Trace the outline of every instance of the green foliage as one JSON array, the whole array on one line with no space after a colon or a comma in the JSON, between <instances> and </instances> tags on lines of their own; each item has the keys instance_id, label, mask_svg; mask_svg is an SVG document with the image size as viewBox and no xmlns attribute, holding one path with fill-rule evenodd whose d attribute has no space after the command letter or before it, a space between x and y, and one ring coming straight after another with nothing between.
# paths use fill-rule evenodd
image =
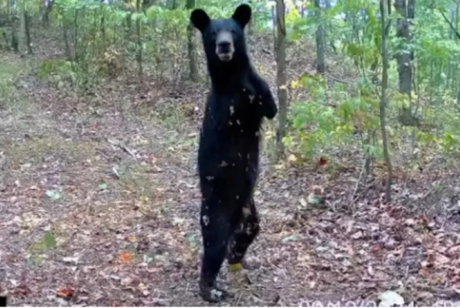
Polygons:
<instances>
[{"instance_id":1,"label":"green foliage","mask_svg":"<svg viewBox=\"0 0 460 308\"><path fill-rule=\"evenodd\" d=\"M381 26L379 16L378 1L360 0L356 1L342 0L328 10L321 8L321 14L317 15L311 1L307 7L311 11L307 18L301 16L295 11L288 13L286 17L289 40L301 43L312 38L317 28L321 24L326 33L326 40L339 47L346 60L350 59L360 77L357 83L343 84L313 76L304 76L298 80L291 80L291 88L302 87L308 91L308 100L292 101L289 117L289 132L284 141L290 151L308 156L326 153L332 155L340 149L357 150L380 159L383 157L379 140L380 128L379 111L381 67ZM422 2L416 2L416 17L410 29L413 39L410 43L396 37L396 20L399 16L393 11L389 18L391 22L388 49L391 59L389 70L390 84L387 111L387 129L392 152L396 154L406 150L430 153L434 150L451 155L460 151L460 109L455 98L459 90L460 46L448 24L444 21L440 11L450 15L452 3L436 2L436 9ZM398 92L398 72L394 56L413 51L415 55L414 62L414 88L411 98ZM404 108L410 108L421 121L420 125L413 127L402 127L397 120L399 111ZM415 140L414 149L407 149L411 140Z\"/></svg>"},{"instance_id":2,"label":"green foliage","mask_svg":"<svg viewBox=\"0 0 460 308\"><path fill-rule=\"evenodd\" d=\"M49 59L43 61L37 76L41 79L45 80L56 86L60 88L65 87L70 87L75 90L81 89L85 83L88 79L88 75L84 73L77 63L61 59Z\"/></svg>"},{"instance_id":3,"label":"green foliage","mask_svg":"<svg viewBox=\"0 0 460 308\"><path fill-rule=\"evenodd\" d=\"M289 10L285 16L288 40L298 47L311 42L319 25L323 27L326 37L327 60L332 67L326 78L307 74L289 81L290 87L309 93L307 98L293 99L289 115L288 134L285 139L288 150L308 156L327 153L334 156L342 148L381 159L379 110L381 70L381 28L378 1L360 0L338 0L329 9L321 8L319 12L312 1L304 2L307 11L304 16L287 0ZM185 9L186 0L171 1L144 1L139 9L135 0L115 1L110 4L93 0L55 0L51 17L53 26L62 39L62 45L66 50L66 58L43 60L38 76L60 86L68 85L76 90L85 90L108 78L115 78L122 72L137 73L140 64L144 73L160 81L171 81L179 85L188 74L189 61L187 29L189 22L190 11ZM413 152L441 151L451 156L460 150L460 110L456 100L460 82L460 45L449 25L444 21L441 12L451 17L453 2L420 0L416 2L416 17L410 28L413 38L409 43L396 36L396 19L400 16L391 8L388 49L390 55L387 127L392 154L404 151L414 139ZM398 73L395 56L414 52L414 87L410 97L398 93ZM272 35L272 8L274 1L252 0L254 30ZM241 1L196 0L196 7L204 8L213 17L229 17ZM17 17L23 9L36 17L40 13L42 1L20 0L9 6L7 0L0 0L0 14L11 11ZM399 110L409 107L421 122L413 127L401 127L397 121ZM180 123L181 117L177 109L165 109L158 112L159 118L168 123ZM345 82L337 82L328 75L339 75L333 67L347 68L352 74L343 78ZM203 66L203 55L198 55L199 65ZM196 43L198 52L202 52L200 45ZM3 92L0 81L0 97Z\"/></svg>"},{"instance_id":4,"label":"green foliage","mask_svg":"<svg viewBox=\"0 0 460 308\"><path fill-rule=\"evenodd\" d=\"M46 231L44 235L43 240L44 245L49 248L54 248L56 245L56 241L55 237L52 232Z\"/></svg>"},{"instance_id":5,"label":"green foliage","mask_svg":"<svg viewBox=\"0 0 460 308\"><path fill-rule=\"evenodd\" d=\"M377 114L378 102L374 97L352 95L356 91L348 91L340 84L335 84L331 90L325 88L325 79L318 77L306 75L301 78L300 84L306 88L310 89L309 93L310 99L305 102L294 102L290 116L292 132L286 139L286 145L307 156L330 151L334 152L336 148L353 146L369 147L368 138L359 138L359 134L365 137L378 129L379 121ZM371 153L377 154L374 148ZM325 94L332 94L331 98Z\"/></svg>"},{"instance_id":6,"label":"green foliage","mask_svg":"<svg viewBox=\"0 0 460 308\"><path fill-rule=\"evenodd\" d=\"M0 73L0 109L7 107L7 102L12 101L16 93L14 84L16 80L19 76L19 73L16 66L11 64L6 61L0 61L0 68L1 66Z\"/></svg>"}]
</instances>

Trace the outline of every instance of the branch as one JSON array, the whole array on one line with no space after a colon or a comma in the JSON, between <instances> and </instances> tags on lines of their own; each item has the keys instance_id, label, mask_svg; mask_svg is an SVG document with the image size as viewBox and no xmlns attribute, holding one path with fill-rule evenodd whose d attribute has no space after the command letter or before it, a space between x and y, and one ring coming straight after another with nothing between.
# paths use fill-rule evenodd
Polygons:
<instances>
[{"instance_id":1,"label":"branch","mask_svg":"<svg viewBox=\"0 0 460 308\"><path fill-rule=\"evenodd\" d=\"M460 33L457 31L452 23L440 9L438 9L439 11L442 15L444 19L449 25L451 29L452 30L454 31L458 39L460 39Z\"/></svg>"}]
</instances>

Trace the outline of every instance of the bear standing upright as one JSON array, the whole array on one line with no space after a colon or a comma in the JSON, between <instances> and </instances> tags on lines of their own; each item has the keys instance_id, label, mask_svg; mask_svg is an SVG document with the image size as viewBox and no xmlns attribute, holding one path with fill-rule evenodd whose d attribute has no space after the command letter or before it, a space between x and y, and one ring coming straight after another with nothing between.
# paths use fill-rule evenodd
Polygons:
<instances>
[{"instance_id":1,"label":"bear standing upright","mask_svg":"<svg viewBox=\"0 0 460 308\"><path fill-rule=\"evenodd\" d=\"M216 278L226 257L231 268L236 269L241 267L245 253L259 232L259 220L253 197L253 193L258 175L260 132L263 118L273 119L278 110L268 84L259 76L251 65L245 42L244 29L251 17L251 8L246 4L240 4L230 19L211 19L203 9L195 9L191 15L191 22L201 32L208 69L212 85L208 98L200 136L198 155L198 166L202 199L200 219L204 248L200 280L200 294L204 300L212 302L221 301L228 293L216 285Z\"/></svg>"}]
</instances>

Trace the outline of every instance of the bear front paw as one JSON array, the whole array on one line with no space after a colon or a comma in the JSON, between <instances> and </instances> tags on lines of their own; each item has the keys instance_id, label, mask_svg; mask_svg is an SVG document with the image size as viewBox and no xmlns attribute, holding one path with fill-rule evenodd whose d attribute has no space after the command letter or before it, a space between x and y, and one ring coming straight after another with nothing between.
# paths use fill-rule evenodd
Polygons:
<instances>
[{"instance_id":1,"label":"bear front paw","mask_svg":"<svg viewBox=\"0 0 460 308\"><path fill-rule=\"evenodd\" d=\"M278 111L277 105L276 104L272 98L266 105L264 109L265 109L265 117L269 119L269 120L273 119L276 115Z\"/></svg>"},{"instance_id":2,"label":"bear front paw","mask_svg":"<svg viewBox=\"0 0 460 308\"><path fill-rule=\"evenodd\" d=\"M200 288L200 296L201 296L203 300L214 303L219 302L223 300L228 297L229 293L225 290L216 286L211 287L202 285Z\"/></svg>"}]
</instances>

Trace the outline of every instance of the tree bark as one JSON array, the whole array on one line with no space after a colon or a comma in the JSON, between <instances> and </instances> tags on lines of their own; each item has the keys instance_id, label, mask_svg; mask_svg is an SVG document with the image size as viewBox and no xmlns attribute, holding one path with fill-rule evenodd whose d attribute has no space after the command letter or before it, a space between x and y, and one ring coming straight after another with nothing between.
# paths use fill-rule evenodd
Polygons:
<instances>
[{"instance_id":1,"label":"tree bark","mask_svg":"<svg viewBox=\"0 0 460 308\"><path fill-rule=\"evenodd\" d=\"M271 14L273 26L273 33L274 49L276 53L277 47L277 43L276 36L277 38L276 31L277 31L276 28L277 21L276 20L276 7L274 4L271 8Z\"/></svg>"},{"instance_id":2,"label":"tree bark","mask_svg":"<svg viewBox=\"0 0 460 308\"><path fill-rule=\"evenodd\" d=\"M382 37L381 45L382 65L383 65L382 72L381 100L380 103L380 123L381 127L382 141L384 156L387 167L387 178L386 193L385 195L387 204L391 202L391 193L392 173L392 169L391 160L389 154L387 137L386 128L386 111L387 99L388 77L388 54L386 45L387 41L389 25L387 25L386 20L385 0L380 0L381 29Z\"/></svg>"},{"instance_id":3,"label":"tree bark","mask_svg":"<svg viewBox=\"0 0 460 308\"><path fill-rule=\"evenodd\" d=\"M28 54L32 54L33 53L31 40L30 27L30 22L31 18L29 13L25 10L24 11L24 28L25 34L24 32L25 38L25 42Z\"/></svg>"},{"instance_id":4,"label":"tree bark","mask_svg":"<svg viewBox=\"0 0 460 308\"><path fill-rule=\"evenodd\" d=\"M453 35L453 38L456 42L458 39L457 34L459 33L458 29L459 17L459 13L460 1L456 1L454 5L454 10L453 8L455 18L453 19L455 27ZM457 75L457 78L459 78L458 86L457 91L457 105L460 105L460 75Z\"/></svg>"},{"instance_id":5,"label":"tree bark","mask_svg":"<svg viewBox=\"0 0 460 308\"><path fill-rule=\"evenodd\" d=\"M316 48L317 54L316 65L316 69L318 73L322 74L326 71L325 58L324 30L323 28L321 12L322 10L320 0L315 0L314 2L316 10L316 14L317 22L319 23L316 32Z\"/></svg>"},{"instance_id":6,"label":"tree bark","mask_svg":"<svg viewBox=\"0 0 460 308\"><path fill-rule=\"evenodd\" d=\"M286 65L286 38L285 15L285 5L284 0L276 0L276 24L277 28L276 49L277 73L277 81L279 108L279 120L276 138L276 149L277 147L276 156L277 160L284 156L284 146L283 139L286 133L287 109L287 88Z\"/></svg>"},{"instance_id":7,"label":"tree bark","mask_svg":"<svg viewBox=\"0 0 460 308\"><path fill-rule=\"evenodd\" d=\"M17 17L13 11L11 18L11 46L15 53L19 53L19 48L18 29L18 25Z\"/></svg>"},{"instance_id":8,"label":"tree bark","mask_svg":"<svg viewBox=\"0 0 460 308\"><path fill-rule=\"evenodd\" d=\"M198 75L198 71L196 59L196 47L194 43L194 37L195 33L194 28L191 22L189 22L187 29L188 48L189 68L189 76L192 81L197 82L199 77ZM195 0L187 0L186 5L187 9L190 10L194 8L195 8Z\"/></svg>"},{"instance_id":9,"label":"tree bark","mask_svg":"<svg viewBox=\"0 0 460 308\"><path fill-rule=\"evenodd\" d=\"M411 99L412 85L412 69L413 51L409 51L407 46L411 41L410 27L409 19L413 19L415 14L415 9L413 1L407 0L395 0L394 5L397 12L400 16L397 20L396 25L396 35L402 42L399 47L399 51L395 57L398 65L399 89L400 93L407 95L410 104ZM413 126L418 124L416 119L413 116L410 106L408 107L402 107L399 117L401 124L408 126Z\"/></svg>"},{"instance_id":10,"label":"tree bark","mask_svg":"<svg viewBox=\"0 0 460 308\"><path fill-rule=\"evenodd\" d=\"M143 50L141 32L141 22L140 18L137 18L136 23L137 44L137 49L138 73L139 77L142 81L143 71ZM142 4L141 0L136 0L136 9L138 13L142 11L142 7L141 6Z\"/></svg>"},{"instance_id":11,"label":"tree bark","mask_svg":"<svg viewBox=\"0 0 460 308\"><path fill-rule=\"evenodd\" d=\"M45 27L48 27L49 25L49 16L51 13L53 8L54 2L54 0L50 0L52 1L49 1L47 5L46 5L44 9L42 18L42 22Z\"/></svg>"}]
</instances>

